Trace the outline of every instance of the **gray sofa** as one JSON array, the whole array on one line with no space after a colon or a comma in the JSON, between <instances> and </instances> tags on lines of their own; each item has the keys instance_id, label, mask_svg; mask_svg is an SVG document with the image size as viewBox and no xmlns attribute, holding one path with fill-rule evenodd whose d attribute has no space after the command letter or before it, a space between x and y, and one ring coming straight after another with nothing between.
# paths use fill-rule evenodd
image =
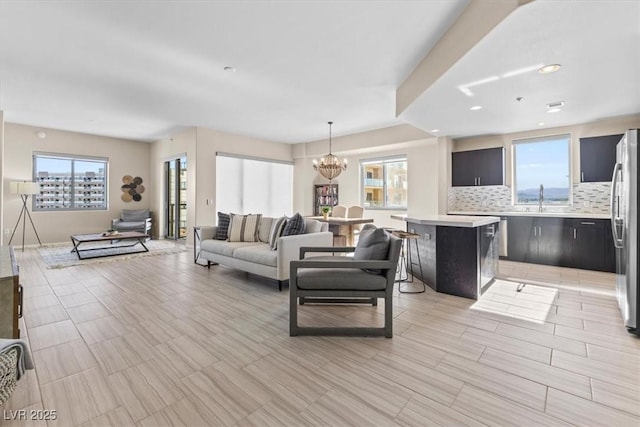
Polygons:
<instances>
[{"instance_id":1,"label":"gray sofa","mask_svg":"<svg viewBox=\"0 0 640 427\"><path fill-rule=\"evenodd\" d=\"M261 217L259 231L259 242L232 242L214 239L218 226L204 226L196 227L200 237L198 259L207 261L208 267L212 264L219 264L273 279L278 281L279 290L282 290L282 284L289 279L290 261L299 259L300 247L306 246L325 247L333 246L333 234L328 231L328 224L305 218L305 234L278 237L277 250L271 250L268 241L271 224L274 218L268 217Z\"/></svg>"}]
</instances>

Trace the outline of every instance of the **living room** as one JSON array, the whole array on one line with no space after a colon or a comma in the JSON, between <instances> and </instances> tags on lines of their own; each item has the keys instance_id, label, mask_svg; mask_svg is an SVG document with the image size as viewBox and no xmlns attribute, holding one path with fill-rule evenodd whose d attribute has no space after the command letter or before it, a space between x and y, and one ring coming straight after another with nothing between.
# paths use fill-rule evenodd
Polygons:
<instances>
[{"instance_id":1,"label":"living room","mask_svg":"<svg viewBox=\"0 0 640 427\"><path fill-rule=\"evenodd\" d=\"M316 57L291 66L304 78L287 80L286 59L234 37L254 24L266 43L273 40L259 17L270 7L252 2L201 5L224 30L214 34L239 42L237 51L259 57L265 68L250 70L242 55L214 60L181 46L165 57L140 33L137 19L153 28L154 19L168 27L173 13L200 24L180 25L180 31L203 41L208 33L193 3L166 2L155 17L149 4L80 6L33 3L33 8L2 0L2 92L0 108L0 241L6 246L13 232L25 302L20 328L31 349L36 369L28 371L4 406L0 426L48 419L50 425L332 425L525 424L632 425L639 422L640 342L625 330L615 298L614 273L503 260L490 292L477 301L436 292L428 286L423 294L394 293L393 337L289 337L288 285L279 293L272 280L223 265L204 267L193 262L194 227L217 225L220 193L230 184L217 171L218 154L292 164L291 204L276 214L314 216L314 185L330 183L314 170L313 162L329 152L330 120L332 152L349 165L331 184L339 186L339 205L362 205L375 226L406 230L406 222L390 216L408 214L416 219L469 210L478 215L499 215L539 208L512 203L516 166L513 154L517 141L569 134L567 165L572 207L546 205L547 212L604 217L610 208L580 196L605 184L581 181L581 139L619 134L640 126L640 105L618 95L638 86L637 76L618 84L639 68L631 59L609 85L597 85L591 94L549 93L538 86L517 86L518 77L562 79L548 86L570 86L569 80L582 78L566 48L509 67L560 62L563 67L547 77L533 70L489 82L479 82L488 72L459 74L491 42L508 51L515 48L495 39L528 13L548 16L549 2L494 2L463 1L431 6L417 2L384 2L358 13L363 4L273 4L282 20L298 17L316 31L336 16L345 27L364 25L361 30L349 32L335 58L297 24L288 23L296 31L334 63L313 74ZM40 246L68 245L71 234L102 233L126 209L149 209L152 213L152 239L172 244L167 235L165 161L186 158L186 223L180 251L167 255L122 258L58 269L47 268L40 257ZM11 191L11 182L35 180L34 156L43 154L108 159L106 209L37 211L27 203L38 237L26 220L25 251L21 252L21 197ZM109 89L138 62L119 61L123 69L101 74L107 90L69 70L56 88L44 92L36 76L56 77L46 84L54 86L65 60L89 75L91 67L106 69L100 57L81 59L104 30L114 34L100 51L107 59L116 49L139 52L140 60L176 71L172 80L156 76L148 66L111 99ZM366 208L362 165L369 160L407 159L406 205L401 208ZM491 148L504 149L502 186L452 186L452 154ZM438 57L446 68L427 83L412 81L415 100L407 101L401 90L412 75L428 75L420 63L456 21L473 39L462 58ZM384 321L384 306L305 304L299 308L302 323L367 325ZM32 61L18 76L18 51L32 46L15 35L16 24L51 29L46 17L59 15L61 31L49 33L62 47L59 60L41 56L41 70ZM397 69L371 61L371 80L361 68L349 74L358 37L379 41L379 49L363 46L363 57L405 61ZM453 108L481 101L499 80L509 89L489 96L505 107L455 112ZM121 199L123 178L140 176L146 189L138 201ZM402 37L432 37L399 54L394 34L398 22L407 22ZM591 8L589 24L606 6L597 2L572 2L558 16ZM560 113L531 113L532 102L562 100L567 104ZM612 17L640 11L637 2L611 2ZM471 29L463 11L474 8L487 22ZM30 85L43 91L41 107L21 90ZM192 86L186 81L204 73L207 69L220 86L204 80ZM443 85L450 86L450 103L431 105L431 96L442 102ZM178 37L155 30L167 47ZM249 17L224 27L223 20L249 13ZM638 45L638 31L618 36ZM477 96L469 100L458 84L476 80L465 88ZM603 102L602 90L621 102ZM604 54L599 45L585 62ZM201 92L220 99L205 104ZM422 283L416 282L402 285L417 290ZM260 36L246 39L258 46Z\"/></svg>"}]
</instances>

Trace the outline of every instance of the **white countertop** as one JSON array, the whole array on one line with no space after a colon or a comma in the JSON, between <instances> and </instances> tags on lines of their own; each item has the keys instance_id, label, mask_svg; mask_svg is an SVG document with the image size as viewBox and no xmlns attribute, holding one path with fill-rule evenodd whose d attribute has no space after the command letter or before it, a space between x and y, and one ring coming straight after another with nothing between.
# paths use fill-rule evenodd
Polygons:
<instances>
[{"instance_id":1,"label":"white countertop","mask_svg":"<svg viewBox=\"0 0 640 427\"><path fill-rule=\"evenodd\" d=\"M447 215L424 215L419 218L415 218L405 214L390 215L392 219L400 220L412 223L427 225L461 227L473 228L500 222L500 217L496 216L481 216Z\"/></svg>"},{"instance_id":2,"label":"white countertop","mask_svg":"<svg viewBox=\"0 0 640 427\"><path fill-rule=\"evenodd\" d=\"M577 218L592 219L610 219L610 214L592 213L561 212L539 212L535 211L529 212L525 212L521 211L515 212L475 211L450 211L448 215L462 215L466 216L471 215L505 216L518 216L541 217Z\"/></svg>"}]
</instances>

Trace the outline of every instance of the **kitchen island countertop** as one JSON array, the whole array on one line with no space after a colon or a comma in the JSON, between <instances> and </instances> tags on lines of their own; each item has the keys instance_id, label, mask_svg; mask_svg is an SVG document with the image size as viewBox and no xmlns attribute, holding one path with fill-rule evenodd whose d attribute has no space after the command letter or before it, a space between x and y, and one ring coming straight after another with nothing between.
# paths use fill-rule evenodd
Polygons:
<instances>
[{"instance_id":1,"label":"kitchen island countertop","mask_svg":"<svg viewBox=\"0 0 640 427\"><path fill-rule=\"evenodd\" d=\"M409 214L397 214L390 217L393 219L404 221L410 223L426 225L443 226L459 227L474 228L499 222L501 217L495 216L482 216L460 215L422 215L418 217L415 217Z\"/></svg>"}]
</instances>

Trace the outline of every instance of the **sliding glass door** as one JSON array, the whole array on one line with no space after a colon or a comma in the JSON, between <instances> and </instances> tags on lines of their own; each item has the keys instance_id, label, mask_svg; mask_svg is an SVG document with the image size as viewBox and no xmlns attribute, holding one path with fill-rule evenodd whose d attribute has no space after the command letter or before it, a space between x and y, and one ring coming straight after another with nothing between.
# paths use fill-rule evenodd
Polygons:
<instances>
[{"instance_id":1,"label":"sliding glass door","mask_svg":"<svg viewBox=\"0 0 640 427\"><path fill-rule=\"evenodd\" d=\"M175 240L186 238L187 178L187 160L185 156L164 162L165 164L165 238Z\"/></svg>"}]
</instances>

